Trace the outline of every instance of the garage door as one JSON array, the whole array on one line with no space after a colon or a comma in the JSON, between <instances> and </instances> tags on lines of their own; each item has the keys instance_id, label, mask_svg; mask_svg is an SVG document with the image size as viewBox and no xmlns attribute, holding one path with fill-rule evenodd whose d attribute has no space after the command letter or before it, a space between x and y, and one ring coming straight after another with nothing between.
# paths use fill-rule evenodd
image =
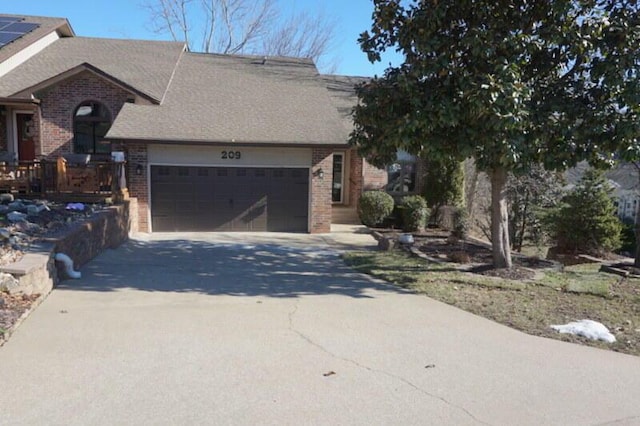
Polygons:
<instances>
[{"instance_id":1,"label":"garage door","mask_svg":"<svg viewBox=\"0 0 640 426\"><path fill-rule=\"evenodd\" d=\"M151 214L153 231L159 232L174 231L257 231L306 232L308 227L308 168L240 168L151 166Z\"/></svg>"}]
</instances>

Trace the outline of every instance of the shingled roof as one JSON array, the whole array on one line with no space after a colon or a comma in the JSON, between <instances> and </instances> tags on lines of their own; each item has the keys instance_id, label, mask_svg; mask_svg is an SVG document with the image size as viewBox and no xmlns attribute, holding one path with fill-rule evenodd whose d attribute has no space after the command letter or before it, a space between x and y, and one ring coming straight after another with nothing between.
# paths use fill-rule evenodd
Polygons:
<instances>
[{"instance_id":1,"label":"shingled roof","mask_svg":"<svg viewBox=\"0 0 640 426\"><path fill-rule=\"evenodd\" d=\"M36 16L18 15L0 14L0 17L20 18L27 22L40 25L37 28L25 34L16 40L0 48L0 63L4 61L42 38L55 31L64 36L73 36L74 34L69 22L64 18L42 17Z\"/></svg>"},{"instance_id":2,"label":"shingled roof","mask_svg":"<svg viewBox=\"0 0 640 426\"><path fill-rule=\"evenodd\" d=\"M343 124L348 132L345 140L353 129L352 111L358 100L355 91L355 87L359 84L369 81L370 77L362 77L338 75L327 75L321 75L328 89L332 101L343 120Z\"/></svg>"},{"instance_id":3,"label":"shingled roof","mask_svg":"<svg viewBox=\"0 0 640 426\"><path fill-rule=\"evenodd\" d=\"M345 145L347 141L342 120L335 106L331 101L325 84L312 61L306 59L186 53L181 58L170 86L161 105L156 106L125 104L108 133L107 138L131 140L268 144L301 145Z\"/></svg>"},{"instance_id":4,"label":"shingled roof","mask_svg":"<svg viewBox=\"0 0 640 426\"><path fill-rule=\"evenodd\" d=\"M59 39L0 79L0 97L19 96L29 95L29 91L40 84L81 66L87 64L124 83L158 102L162 100L178 60L184 49L184 44L176 42L146 41L76 37Z\"/></svg>"}]
</instances>

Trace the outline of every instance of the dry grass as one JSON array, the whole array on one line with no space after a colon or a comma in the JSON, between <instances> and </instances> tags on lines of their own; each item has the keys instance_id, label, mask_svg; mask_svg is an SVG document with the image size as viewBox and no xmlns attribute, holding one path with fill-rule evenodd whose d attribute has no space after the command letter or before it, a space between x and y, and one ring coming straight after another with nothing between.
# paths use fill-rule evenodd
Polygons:
<instances>
[{"instance_id":1,"label":"dry grass","mask_svg":"<svg viewBox=\"0 0 640 426\"><path fill-rule=\"evenodd\" d=\"M528 282L496 278L458 271L444 264L429 263L400 251L386 252L353 252L345 255L345 261L357 270L424 294L435 299L533 335L542 336L594 346L640 356L640 279L623 279L617 276L598 272L598 264L589 264L566 267L564 271L547 271L537 280ZM579 319L590 319L601 322L615 334L617 342L613 344L592 341L574 336L560 334L548 327L553 324L562 324Z\"/></svg>"}]
</instances>

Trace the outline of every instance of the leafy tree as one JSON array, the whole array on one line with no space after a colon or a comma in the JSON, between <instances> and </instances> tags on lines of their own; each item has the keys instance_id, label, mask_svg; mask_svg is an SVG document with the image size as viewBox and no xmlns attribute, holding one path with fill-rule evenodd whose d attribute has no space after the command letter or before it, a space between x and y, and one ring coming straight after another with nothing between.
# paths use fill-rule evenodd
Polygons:
<instances>
[{"instance_id":1,"label":"leafy tree","mask_svg":"<svg viewBox=\"0 0 640 426\"><path fill-rule=\"evenodd\" d=\"M589 169L574 189L564 197L563 204L545 219L553 239L560 253L591 253L598 254L619 248L621 244L622 223L615 214L615 208L612 198L612 189L601 170Z\"/></svg>"},{"instance_id":2,"label":"leafy tree","mask_svg":"<svg viewBox=\"0 0 640 426\"><path fill-rule=\"evenodd\" d=\"M640 32L636 2L615 0L557 0L550 2L523 0L422 0L407 2L396 0L374 0L372 29L360 35L359 43L371 62L380 61L382 51L393 48L404 55L404 64L388 67L383 76L358 86L359 105L354 109L355 128L350 140L375 165L390 164L398 148L428 158L474 158L478 169L487 172L492 186L491 231L494 267L511 267L506 184L508 172L526 173L530 165L541 163L549 170L568 168L584 158L596 165L612 159L602 151L613 137L618 147L631 142L637 135L640 89L638 67Z\"/></svg>"},{"instance_id":3,"label":"leafy tree","mask_svg":"<svg viewBox=\"0 0 640 426\"><path fill-rule=\"evenodd\" d=\"M174 40L184 41L192 51L200 51L208 53L240 54L244 53L264 55L304 57L312 58L316 63L324 63L335 37L336 24L323 13L312 15L304 13L294 14L287 19L283 18L276 0L145 0L144 4L150 14L152 30L160 34L169 33ZM331 60L326 64L331 66Z\"/></svg>"},{"instance_id":4,"label":"leafy tree","mask_svg":"<svg viewBox=\"0 0 640 426\"><path fill-rule=\"evenodd\" d=\"M561 174L545 170L540 164L531 167L527 174L511 175L508 180L506 185L509 209L509 223L510 235L513 249L520 252L526 239L537 243L541 241L543 233L542 231L541 212L558 204L563 195L562 186L563 184Z\"/></svg>"}]
</instances>

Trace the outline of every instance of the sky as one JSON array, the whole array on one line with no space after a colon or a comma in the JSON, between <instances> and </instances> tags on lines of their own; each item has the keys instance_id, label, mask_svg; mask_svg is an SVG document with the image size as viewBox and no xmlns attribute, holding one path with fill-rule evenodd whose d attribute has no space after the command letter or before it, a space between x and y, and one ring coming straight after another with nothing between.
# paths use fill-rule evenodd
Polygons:
<instances>
[{"instance_id":1,"label":"sky","mask_svg":"<svg viewBox=\"0 0 640 426\"><path fill-rule=\"evenodd\" d=\"M170 35L158 35L151 30L149 12L143 6L143 0L0 0L0 13L43 16L64 17L68 19L77 36L163 40L171 40ZM368 60L366 54L361 51L357 42L359 34L371 27L372 0L277 0L283 13L298 12L316 13L320 11L335 21L337 36L330 56L335 58L335 74L365 76L382 75L389 63L398 64L401 58L395 52L385 55L381 63L371 64Z\"/></svg>"}]
</instances>

